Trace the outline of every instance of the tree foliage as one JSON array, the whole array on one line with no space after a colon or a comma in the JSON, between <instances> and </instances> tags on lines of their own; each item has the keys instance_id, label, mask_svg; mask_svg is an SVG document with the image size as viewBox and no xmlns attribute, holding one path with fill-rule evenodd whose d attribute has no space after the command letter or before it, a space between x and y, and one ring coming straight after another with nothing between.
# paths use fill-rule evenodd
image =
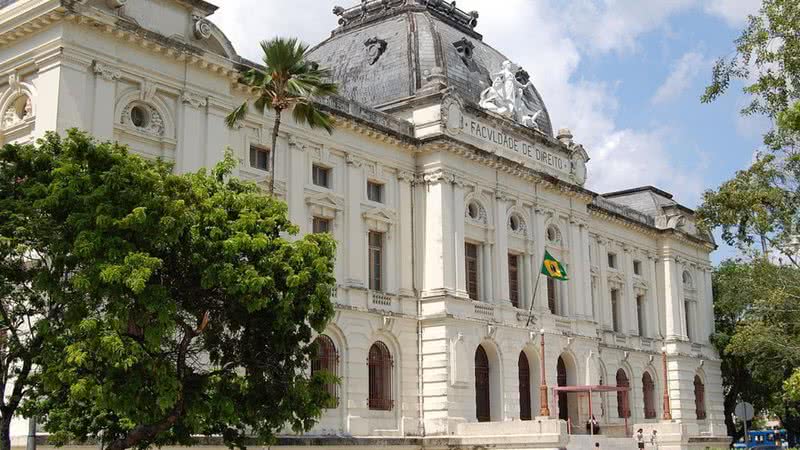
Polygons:
<instances>
[{"instance_id":1,"label":"tree foliage","mask_svg":"<svg viewBox=\"0 0 800 450\"><path fill-rule=\"evenodd\" d=\"M335 244L327 234L287 240L299 230L288 221L285 204L262 194L256 186L229 176L236 163L229 154L213 171L178 176L165 163L148 161L129 154L125 148L109 143L100 144L73 130L64 138L51 134L37 146L7 146L0 167L12 171L19 167L32 168L15 174L35 208L32 217L46 217L58 244L46 250L43 260L67 260L69 276L56 282L51 291L64 295L63 332L56 334L40 355L43 371L33 399L26 405L27 412L38 416L56 444L98 438L110 449L190 443L193 435L220 435L228 445L242 446L250 434L265 442L286 425L298 431L307 430L331 400L325 386L331 376L308 373L313 335L323 330L333 313L330 295ZM45 174L37 182L27 181L35 172Z\"/></svg>"},{"instance_id":2,"label":"tree foliage","mask_svg":"<svg viewBox=\"0 0 800 450\"><path fill-rule=\"evenodd\" d=\"M725 409L728 429L733 432L732 407L738 399L750 401L757 407L779 416L787 429L796 436L800 431L800 394L795 387L800 385L800 312L800 264L798 238L800 234L800 60L800 3L794 0L764 0L759 14L750 17L748 25L737 41L733 57L719 59L713 70L711 83L701 101L712 102L740 81L750 102L742 111L742 115L763 115L775 126L764 137L765 149L756 154L755 162L716 189L706 192L698 214L701 225L708 229L721 228L723 241L738 247L745 257L739 260L723 263L716 272L714 281L716 322L715 344L722 355L723 379L726 388Z\"/></svg>"},{"instance_id":3,"label":"tree foliage","mask_svg":"<svg viewBox=\"0 0 800 450\"><path fill-rule=\"evenodd\" d=\"M275 168L275 156L283 112L291 109L293 118L298 124L307 125L312 128L322 128L331 134L334 128L334 121L332 116L318 107L315 102L318 98L336 94L338 90L337 85L329 81L330 77L329 71L319 68L317 64L307 60L308 46L294 38L276 38L261 42L264 68L253 68L245 72L239 81L250 87L254 94L253 104L257 111L263 115L266 109L271 109L275 115L272 137L272 146L270 154L270 167ZM246 101L227 116L226 122L229 127L233 127L247 116L250 102ZM274 176L270 179L269 190L271 196L274 192Z\"/></svg>"}]
</instances>

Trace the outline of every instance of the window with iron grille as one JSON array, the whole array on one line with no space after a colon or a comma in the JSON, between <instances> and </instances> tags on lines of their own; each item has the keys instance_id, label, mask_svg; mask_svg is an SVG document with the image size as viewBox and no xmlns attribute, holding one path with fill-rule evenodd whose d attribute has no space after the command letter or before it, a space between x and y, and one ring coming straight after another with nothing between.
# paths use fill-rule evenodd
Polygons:
<instances>
[{"instance_id":1,"label":"window with iron grille","mask_svg":"<svg viewBox=\"0 0 800 450\"><path fill-rule=\"evenodd\" d=\"M323 372L333 376L338 376L339 355L331 338L325 335L320 335L315 341L316 346L314 356L311 362L311 366L312 376L317 373ZM325 406L329 408L334 408L338 407L338 387L337 383L325 383L325 389L332 399L330 404Z\"/></svg>"},{"instance_id":2,"label":"window with iron grille","mask_svg":"<svg viewBox=\"0 0 800 450\"><path fill-rule=\"evenodd\" d=\"M617 391L617 405L619 418L630 417L630 410L628 402L628 391ZM624 388L629 388L630 384L627 375L623 369L618 369L616 376L617 387Z\"/></svg>"},{"instance_id":3,"label":"window with iron grille","mask_svg":"<svg viewBox=\"0 0 800 450\"><path fill-rule=\"evenodd\" d=\"M467 289L470 299L476 300L480 300L479 291L478 262L478 249L477 245L470 243L465 243L465 264Z\"/></svg>"},{"instance_id":4,"label":"window with iron grille","mask_svg":"<svg viewBox=\"0 0 800 450\"><path fill-rule=\"evenodd\" d=\"M706 420L705 395L704 384L700 378L697 374L694 379L694 392L695 398L696 414L697 420Z\"/></svg>"},{"instance_id":5,"label":"window with iron grille","mask_svg":"<svg viewBox=\"0 0 800 450\"><path fill-rule=\"evenodd\" d=\"M476 413L478 422L487 422L491 420L490 397L490 369L487 354L482 346L478 346L475 355L475 381L476 403Z\"/></svg>"},{"instance_id":6,"label":"window with iron grille","mask_svg":"<svg viewBox=\"0 0 800 450\"><path fill-rule=\"evenodd\" d=\"M640 336L646 336L645 307L645 299L643 295L638 295L636 298L637 315L638 329Z\"/></svg>"},{"instance_id":7,"label":"window with iron grille","mask_svg":"<svg viewBox=\"0 0 800 450\"><path fill-rule=\"evenodd\" d=\"M642 379L642 383L645 419L652 419L656 418L655 393L655 386L652 378L648 372L644 372Z\"/></svg>"},{"instance_id":8,"label":"window with iron grille","mask_svg":"<svg viewBox=\"0 0 800 450\"><path fill-rule=\"evenodd\" d=\"M373 231L369 231L369 289L376 291L383 291L382 277L383 261L383 233Z\"/></svg>"},{"instance_id":9,"label":"window with iron grille","mask_svg":"<svg viewBox=\"0 0 800 450\"><path fill-rule=\"evenodd\" d=\"M518 267L519 259L518 255L510 254L509 253L508 258L509 293L511 302L514 307L520 307L519 296L520 298L519 285L519 269Z\"/></svg>"},{"instance_id":10,"label":"window with iron grille","mask_svg":"<svg viewBox=\"0 0 800 450\"><path fill-rule=\"evenodd\" d=\"M383 199L384 185L376 182L368 181L367 184L367 191L368 199L374 202L383 203L384 201Z\"/></svg>"},{"instance_id":11,"label":"window with iron grille","mask_svg":"<svg viewBox=\"0 0 800 450\"><path fill-rule=\"evenodd\" d=\"M531 382L529 361L524 352L521 352L518 360L519 388L520 404L520 420L532 420L531 395Z\"/></svg>"},{"instance_id":12,"label":"window with iron grille","mask_svg":"<svg viewBox=\"0 0 800 450\"><path fill-rule=\"evenodd\" d=\"M327 188L331 187L330 183L331 179L331 169L329 168L323 167L316 164L312 166L312 181L314 185Z\"/></svg>"},{"instance_id":13,"label":"window with iron grille","mask_svg":"<svg viewBox=\"0 0 800 450\"><path fill-rule=\"evenodd\" d=\"M389 411L393 409L392 388L392 381L393 361L390 352L384 343L378 341L371 346L368 356L368 371L369 393L368 401L369 409L376 410Z\"/></svg>"},{"instance_id":14,"label":"window with iron grille","mask_svg":"<svg viewBox=\"0 0 800 450\"><path fill-rule=\"evenodd\" d=\"M256 145L250 144L250 167L253 168L265 171L269 171L270 154L270 150Z\"/></svg>"},{"instance_id":15,"label":"window with iron grille","mask_svg":"<svg viewBox=\"0 0 800 450\"><path fill-rule=\"evenodd\" d=\"M547 277L547 288L548 306L551 313L558 315L559 313L558 302L557 283L553 278Z\"/></svg>"},{"instance_id":16,"label":"window with iron grille","mask_svg":"<svg viewBox=\"0 0 800 450\"><path fill-rule=\"evenodd\" d=\"M322 233L329 233L331 230L331 220L326 218L314 217L312 223L312 227L313 233L317 234Z\"/></svg>"},{"instance_id":17,"label":"window with iron grille","mask_svg":"<svg viewBox=\"0 0 800 450\"><path fill-rule=\"evenodd\" d=\"M618 300L619 293L619 289L612 289L610 293L611 299L612 327L614 332L621 332L621 327L619 315L619 298Z\"/></svg>"}]
</instances>

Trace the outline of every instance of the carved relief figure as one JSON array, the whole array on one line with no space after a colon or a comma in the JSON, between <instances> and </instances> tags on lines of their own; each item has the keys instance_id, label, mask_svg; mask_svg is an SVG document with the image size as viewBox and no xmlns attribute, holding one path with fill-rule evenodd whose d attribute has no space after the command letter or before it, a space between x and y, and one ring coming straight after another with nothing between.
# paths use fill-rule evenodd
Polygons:
<instances>
[{"instance_id":1,"label":"carved relief figure","mask_svg":"<svg viewBox=\"0 0 800 450\"><path fill-rule=\"evenodd\" d=\"M512 119L524 126L531 128L538 128L536 120L543 111L542 110L534 111L529 108L524 98L525 90L530 84L529 76L521 68L510 61L505 61L502 65L500 72L493 75L493 84L481 94L480 107Z\"/></svg>"}]
</instances>

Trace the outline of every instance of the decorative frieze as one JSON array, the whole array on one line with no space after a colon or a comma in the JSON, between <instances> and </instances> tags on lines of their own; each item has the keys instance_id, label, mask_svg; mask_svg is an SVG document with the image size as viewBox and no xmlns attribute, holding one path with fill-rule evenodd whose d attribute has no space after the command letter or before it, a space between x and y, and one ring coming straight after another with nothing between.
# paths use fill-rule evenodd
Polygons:
<instances>
[{"instance_id":1,"label":"decorative frieze","mask_svg":"<svg viewBox=\"0 0 800 450\"><path fill-rule=\"evenodd\" d=\"M107 81L114 81L118 80L122 78L122 72L118 69L112 66L106 64L99 61L94 61L92 68L95 75Z\"/></svg>"}]
</instances>

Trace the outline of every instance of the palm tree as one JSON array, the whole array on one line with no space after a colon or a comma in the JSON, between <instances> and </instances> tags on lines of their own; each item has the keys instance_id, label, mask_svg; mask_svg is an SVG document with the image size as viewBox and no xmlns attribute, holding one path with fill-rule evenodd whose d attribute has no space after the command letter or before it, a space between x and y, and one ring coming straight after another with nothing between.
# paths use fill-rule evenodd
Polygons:
<instances>
[{"instance_id":1,"label":"palm tree","mask_svg":"<svg viewBox=\"0 0 800 450\"><path fill-rule=\"evenodd\" d=\"M275 156L277 148L277 141L283 112L291 109L293 118L300 124L305 124L312 128L323 128L329 133L333 132L334 120L331 115L319 109L315 103L316 98L336 94L338 90L337 85L329 81L331 72L319 68L317 64L306 59L308 46L294 38L276 38L261 42L264 67L251 69L244 73L239 81L255 90L253 105L262 115L267 107L272 109L275 115L272 137L272 146L270 154L270 165L272 175L269 186L269 196L274 195L275 165ZM232 128L247 115L250 102L246 101L226 117L226 124Z\"/></svg>"}]
</instances>

